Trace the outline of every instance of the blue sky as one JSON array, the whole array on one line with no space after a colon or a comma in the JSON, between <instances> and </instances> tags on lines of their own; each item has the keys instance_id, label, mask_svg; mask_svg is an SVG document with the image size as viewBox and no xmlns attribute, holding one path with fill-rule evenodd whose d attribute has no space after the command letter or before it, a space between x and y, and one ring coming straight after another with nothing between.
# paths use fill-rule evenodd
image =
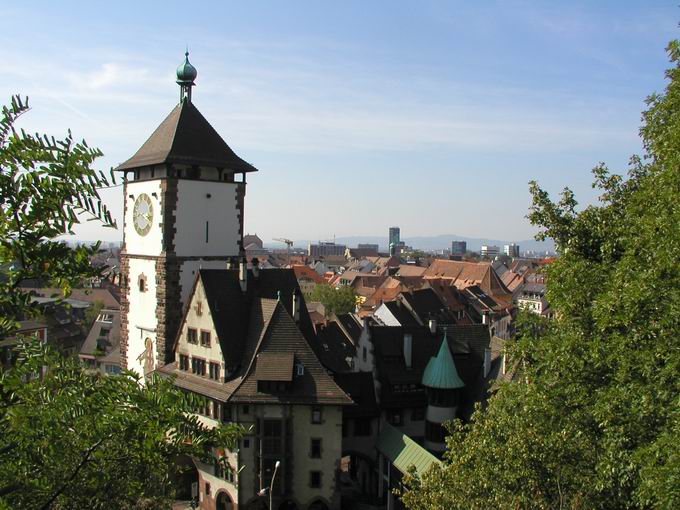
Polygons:
<instances>
[{"instance_id":1,"label":"blue sky","mask_svg":"<svg viewBox=\"0 0 680 510\"><path fill-rule=\"evenodd\" d=\"M530 202L526 183L533 178L552 193L570 185L583 205L595 200L589 170L601 160L624 172L629 156L642 150L637 134L646 95L663 89L667 42L676 36L680 10L674 1L604 2L200 2L117 2L99 6L94 2L5 2L0 5L0 47L4 48L0 96L6 100L12 92L29 95L33 109L21 126L58 135L71 128L75 135L104 150L103 169L129 158L174 106L179 94L173 77L187 43L199 75L193 101L236 152L261 170L249 179L246 201L246 232L257 232L262 238L323 239L346 235L387 235L388 226L401 225L402 237L441 234L520 240L530 238L536 230L524 219ZM78 229L81 238L113 240L123 235L88 223ZM118 188L104 195L117 217L121 218L122 194Z\"/></svg>"}]
</instances>

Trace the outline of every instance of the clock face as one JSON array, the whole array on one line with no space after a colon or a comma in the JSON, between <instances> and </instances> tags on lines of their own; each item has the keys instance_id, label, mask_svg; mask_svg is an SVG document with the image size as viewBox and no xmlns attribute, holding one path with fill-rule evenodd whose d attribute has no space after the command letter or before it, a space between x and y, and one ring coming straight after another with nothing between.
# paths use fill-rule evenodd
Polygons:
<instances>
[{"instance_id":1,"label":"clock face","mask_svg":"<svg viewBox=\"0 0 680 510\"><path fill-rule=\"evenodd\" d=\"M153 209L151 200L149 196L143 193L141 193L134 203L133 216L133 221L135 229L140 236L145 236L149 231L151 227L153 219Z\"/></svg>"}]
</instances>

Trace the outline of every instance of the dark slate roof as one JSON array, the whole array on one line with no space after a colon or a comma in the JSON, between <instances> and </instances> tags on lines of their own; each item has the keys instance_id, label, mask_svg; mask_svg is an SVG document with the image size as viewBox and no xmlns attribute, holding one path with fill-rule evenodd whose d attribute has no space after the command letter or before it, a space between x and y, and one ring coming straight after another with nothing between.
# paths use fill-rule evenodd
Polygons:
<instances>
[{"instance_id":1,"label":"dark slate roof","mask_svg":"<svg viewBox=\"0 0 680 510\"><path fill-rule=\"evenodd\" d=\"M397 301L390 301L384 303L384 304L392 314L401 326L415 326L419 325L417 321L413 316L406 308L403 304Z\"/></svg>"},{"instance_id":2,"label":"dark slate roof","mask_svg":"<svg viewBox=\"0 0 680 510\"><path fill-rule=\"evenodd\" d=\"M352 373L342 373L334 374L334 380L355 403L356 405L343 408L343 415L350 417L372 417L379 416L380 412L376 402L373 377L372 372L354 372Z\"/></svg>"},{"instance_id":3,"label":"dark slate roof","mask_svg":"<svg viewBox=\"0 0 680 510\"><path fill-rule=\"evenodd\" d=\"M300 319L299 328L311 346L317 343L312 324L294 273L291 269L276 269L260 270L256 279L252 270L248 271L246 293L241 290L238 269L202 269L199 273L227 366L234 370L240 366L247 343L248 334L252 335L261 330L267 319L267 312L272 313L266 306L255 302L259 299L264 298L277 300L280 296L282 304L290 315L293 310L293 293L297 292L300 298Z\"/></svg>"},{"instance_id":4,"label":"dark slate roof","mask_svg":"<svg viewBox=\"0 0 680 510\"><path fill-rule=\"evenodd\" d=\"M466 288L465 291L471 295L471 296L480 301L483 305L491 310L501 310L501 305L497 301L487 294L478 286L474 285Z\"/></svg>"},{"instance_id":5,"label":"dark slate roof","mask_svg":"<svg viewBox=\"0 0 680 510\"><path fill-rule=\"evenodd\" d=\"M346 358L353 358L356 354L356 348L343 332L337 322L331 321L324 325L320 324L317 328L318 348L316 351L320 361L328 370L334 373L348 372L352 369Z\"/></svg>"},{"instance_id":6,"label":"dark slate roof","mask_svg":"<svg viewBox=\"0 0 680 510\"><path fill-rule=\"evenodd\" d=\"M293 380L294 358L294 353L290 352L279 353L277 352L263 352L256 355L255 366L255 371L254 375L256 380L261 381L282 381L289 382Z\"/></svg>"},{"instance_id":7,"label":"dark slate roof","mask_svg":"<svg viewBox=\"0 0 680 510\"><path fill-rule=\"evenodd\" d=\"M276 302L275 309L261 336L250 363L239 385L230 398L233 402L261 402L346 405L353 402L340 388L327 373L319 361L316 355L281 302ZM274 392L262 392L257 384L258 358L264 355L270 357L275 355L293 357L294 363L304 366L303 375L297 375L297 370L287 390Z\"/></svg>"},{"instance_id":8,"label":"dark slate roof","mask_svg":"<svg viewBox=\"0 0 680 510\"><path fill-rule=\"evenodd\" d=\"M341 327L350 338L354 345L358 344L359 339L362 331L362 327L352 314L343 314L336 317L338 322Z\"/></svg>"},{"instance_id":9,"label":"dark slate roof","mask_svg":"<svg viewBox=\"0 0 680 510\"><path fill-rule=\"evenodd\" d=\"M205 166L221 168L234 172L252 172L258 170L236 155L194 105L189 102L182 102L176 106L142 146L132 157L117 167L118 171L153 165L159 165L169 163Z\"/></svg>"},{"instance_id":10,"label":"dark slate roof","mask_svg":"<svg viewBox=\"0 0 680 510\"><path fill-rule=\"evenodd\" d=\"M401 295L424 324L431 318L436 318L441 323L455 324L455 319L440 299L435 291L430 288L426 288L409 292L405 292Z\"/></svg>"}]
</instances>

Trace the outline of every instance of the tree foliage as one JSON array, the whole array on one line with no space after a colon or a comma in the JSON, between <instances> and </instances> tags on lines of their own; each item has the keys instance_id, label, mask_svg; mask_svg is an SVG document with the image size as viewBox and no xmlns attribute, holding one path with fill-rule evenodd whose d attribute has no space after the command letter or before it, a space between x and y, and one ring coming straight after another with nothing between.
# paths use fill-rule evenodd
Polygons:
<instances>
[{"instance_id":1,"label":"tree foliage","mask_svg":"<svg viewBox=\"0 0 680 510\"><path fill-rule=\"evenodd\" d=\"M0 282L0 336L13 329L17 320L38 311L31 306L30 297L18 290L21 283L33 278L61 288L67 296L72 286L85 277L99 276L102 268L92 267L89 258L99 250L99 245L71 247L57 238L63 234L72 233L72 227L82 219L101 221L106 227L116 227L116 222L100 199L98 189L113 184L113 174L109 177L102 172L92 169L92 164L102 153L97 149L89 147L84 141L76 142L70 131L63 140L40 134L30 134L16 127L17 120L29 110L28 102L15 95L8 106L3 106L0 118L0 267L4 271Z\"/></svg>"},{"instance_id":2,"label":"tree foliage","mask_svg":"<svg viewBox=\"0 0 680 510\"><path fill-rule=\"evenodd\" d=\"M548 298L558 318L538 328L524 328L510 348L510 356L521 362L522 378L502 386L484 411L477 410L470 425L453 424L444 464L419 479L410 478L404 500L410 508L572 508L680 508L680 284L680 122L680 46L674 41L668 48L673 66L667 73L669 83L664 93L650 96L641 131L645 149L644 157L632 157L627 178L610 173L603 163L593 170L595 188L600 191L600 203L580 210L573 193L566 188L556 203L533 181L529 187L534 201L528 218L542 228L539 238L552 237L563 255L548 268Z\"/></svg>"},{"instance_id":3,"label":"tree foliage","mask_svg":"<svg viewBox=\"0 0 680 510\"><path fill-rule=\"evenodd\" d=\"M212 463L211 447L233 448L241 429L235 425L226 425L213 429L204 426L192 409L202 400L176 389L171 381L152 376L142 387L134 374L103 376L87 372L76 359L63 357L38 343L22 345L19 362L14 368L0 372L0 508L55 509L168 508L173 496L172 481L178 456L187 455Z\"/></svg>"},{"instance_id":4,"label":"tree foliage","mask_svg":"<svg viewBox=\"0 0 680 510\"><path fill-rule=\"evenodd\" d=\"M320 302L324 305L326 315L335 314L343 314L353 312L356 306L356 294L353 288L346 286L335 287L328 284L317 284L311 293L310 300Z\"/></svg>"}]
</instances>

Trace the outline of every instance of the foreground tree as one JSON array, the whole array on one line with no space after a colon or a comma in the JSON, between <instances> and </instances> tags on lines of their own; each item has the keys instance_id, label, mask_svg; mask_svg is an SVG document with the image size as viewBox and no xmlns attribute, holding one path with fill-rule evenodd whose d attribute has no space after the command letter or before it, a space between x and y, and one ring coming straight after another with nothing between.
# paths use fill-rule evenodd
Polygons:
<instances>
[{"instance_id":1,"label":"foreground tree","mask_svg":"<svg viewBox=\"0 0 680 510\"><path fill-rule=\"evenodd\" d=\"M93 267L89 258L99 250L99 245L72 247L57 238L65 234L73 233L72 228L83 218L101 221L106 228L117 226L106 207L101 201L98 189L111 185L113 180L92 168L93 161L103 153L82 142L75 142L70 132L61 140L38 134L32 135L16 128L16 121L29 110L27 101L17 96L12 98L9 106L4 106L0 118L0 266L4 274L0 281L0 337L15 328L17 320L39 312L32 305L28 295L19 291L20 284L33 279L61 288L67 296L71 288L87 277L99 276L103 268Z\"/></svg>"},{"instance_id":2,"label":"foreground tree","mask_svg":"<svg viewBox=\"0 0 680 510\"><path fill-rule=\"evenodd\" d=\"M173 495L173 479L178 475L176 460L182 456L190 456L208 462L219 460L212 457L211 448L233 448L241 429L233 424L212 429L204 426L193 412L194 406L200 404L174 387L171 381L152 376L143 387L131 374L104 377L88 373L74 358L66 358L37 343L23 345L18 364L10 370L0 372L0 508L60 509L169 508Z\"/></svg>"},{"instance_id":3,"label":"foreground tree","mask_svg":"<svg viewBox=\"0 0 680 510\"><path fill-rule=\"evenodd\" d=\"M22 509L75 508L168 508L173 495L172 481L177 456L186 455L211 461L213 448L231 448L241 429L231 426L206 429L191 411L199 402L176 389L170 381L152 377L141 387L135 373L104 377L86 372L76 359L66 359L37 343L28 343L19 348L17 365L0 371L0 508ZM21 283L34 278L60 288L67 297L71 287L86 278L100 275L101 269L90 265L90 257L98 251L98 245L71 247L56 238L70 232L82 217L101 221L106 226L115 227L115 222L99 199L98 188L111 184L104 174L91 168L100 151L74 141L70 133L63 141L42 135L30 135L15 128L16 120L28 110L27 103L16 96L2 111L0 122L0 309L0 341L16 329L17 321L38 313L27 294L20 291Z\"/></svg>"},{"instance_id":4,"label":"foreground tree","mask_svg":"<svg viewBox=\"0 0 680 510\"><path fill-rule=\"evenodd\" d=\"M509 350L522 373L518 381L502 386L484 411L477 411L469 425L453 424L444 464L419 479L409 478L403 500L412 509L452 508L575 508L680 508L680 282L680 206L677 199L680 188L680 48L676 41L668 49L674 67L667 72L669 83L664 94L651 96L642 123L645 158L632 158L627 179L611 174L603 164L594 169L594 186L601 191L600 204L579 211L573 194L567 188L556 203L535 183L531 184L533 203L529 218L542 229L540 236L554 238L563 256L548 268L548 298L557 312L557 320L538 328L525 328Z\"/></svg>"}]
</instances>

